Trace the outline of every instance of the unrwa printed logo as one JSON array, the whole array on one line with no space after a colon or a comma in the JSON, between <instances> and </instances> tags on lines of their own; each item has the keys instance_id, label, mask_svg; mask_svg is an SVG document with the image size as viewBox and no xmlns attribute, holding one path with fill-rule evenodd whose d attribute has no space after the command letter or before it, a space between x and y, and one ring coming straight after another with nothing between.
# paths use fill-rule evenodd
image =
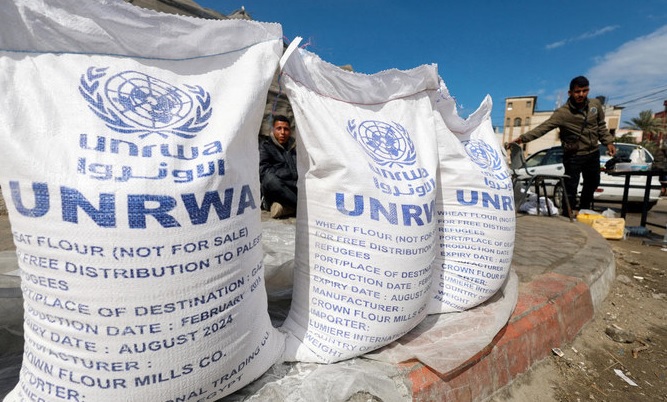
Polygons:
<instances>
[{"instance_id":1,"label":"unrwa printed logo","mask_svg":"<svg viewBox=\"0 0 667 402\"><path fill-rule=\"evenodd\" d=\"M507 177L507 173L504 167L501 156L494 147L483 141L477 140L469 140L464 146L466 152L472 161L480 167L482 168L484 173L493 176L497 179L504 179Z\"/></svg>"},{"instance_id":2,"label":"unrwa printed logo","mask_svg":"<svg viewBox=\"0 0 667 402\"><path fill-rule=\"evenodd\" d=\"M411 140L406 129L396 122L388 123L375 120L368 120L364 121L357 126L354 119L348 121L347 130L367 154L379 165L397 166L410 165L414 164L416 160L415 146Z\"/></svg>"},{"instance_id":3,"label":"unrwa printed logo","mask_svg":"<svg viewBox=\"0 0 667 402\"><path fill-rule=\"evenodd\" d=\"M154 134L167 138L170 135L186 138L192 138L207 126L212 110L210 103L210 94L200 86L184 85L184 90L164 81L136 71L124 71L105 79L108 68L91 67L81 76L79 90L93 112L111 129L118 132L139 134L141 138Z\"/></svg>"}]
</instances>

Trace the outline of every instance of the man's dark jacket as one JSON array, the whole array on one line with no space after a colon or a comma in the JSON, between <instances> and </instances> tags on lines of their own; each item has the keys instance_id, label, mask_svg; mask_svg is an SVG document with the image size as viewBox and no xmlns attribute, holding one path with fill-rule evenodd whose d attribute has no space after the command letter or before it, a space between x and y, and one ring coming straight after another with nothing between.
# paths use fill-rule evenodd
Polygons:
<instances>
[{"instance_id":1,"label":"man's dark jacket","mask_svg":"<svg viewBox=\"0 0 667 402\"><path fill-rule=\"evenodd\" d=\"M577 109L570 98L565 105L557 109L550 118L533 129L525 133L520 136L522 142L528 142L540 137L556 128L560 129L560 138L564 147L567 140L572 139L577 145L576 154L583 155L598 152L598 142L606 145L613 143L614 137L609 132L606 126L603 106L598 99L588 99L582 109Z\"/></svg>"},{"instance_id":2,"label":"man's dark jacket","mask_svg":"<svg viewBox=\"0 0 667 402\"><path fill-rule=\"evenodd\" d=\"M264 184L267 180L278 179L288 187L296 189L298 176L296 162L296 154L295 139L290 137L286 146L280 145L271 134L265 138L260 140L259 149L259 164L260 182ZM265 197L272 198L270 194L265 194Z\"/></svg>"}]
</instances>

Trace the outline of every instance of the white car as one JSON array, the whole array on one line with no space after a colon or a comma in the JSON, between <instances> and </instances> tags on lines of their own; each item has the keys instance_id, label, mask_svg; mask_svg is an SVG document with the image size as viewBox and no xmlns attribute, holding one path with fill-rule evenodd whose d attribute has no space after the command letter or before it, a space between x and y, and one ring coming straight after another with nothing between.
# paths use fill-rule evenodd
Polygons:
<instances>
[{"instance_id":1,"label":"white car","mask_svg":"<svg viewBox=\"0 0 667 402\"><path fill-rule=\"evenodd\" d=\"M611 158L607 153L607 147L600 144L600 156L601 182L594 195L594 201L617 203L622 202L625 176L612 176L604 173L606 162ZM562 161L563 151L561 145L535 152L526 161L526 165L530 173L539 174L564 174L564 168ZM615 143L617 151L617 158L622 157L631 159L631 163L636 164L644 163L649 164L653 162L653 156L649 151L640 145L621 143ZM646 176L635 176L631 178L628 199L631 209L640 208L643 201L646 184ZM660 196L661 185L658 176L652 178L648 209L652 208L657 202ZM553 181L546 190L552 197L555 192L554 203L560 208L562 189L559 183ZM578 193L580 193L582 186L582 180L580 180Z\"/></svg>"}]
</instances>

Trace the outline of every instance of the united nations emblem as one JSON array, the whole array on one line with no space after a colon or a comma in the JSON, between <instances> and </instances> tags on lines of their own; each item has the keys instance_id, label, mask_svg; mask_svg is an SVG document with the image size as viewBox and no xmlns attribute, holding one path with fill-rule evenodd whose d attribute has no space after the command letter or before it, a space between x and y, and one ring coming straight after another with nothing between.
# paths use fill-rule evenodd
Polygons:
<instances>
[{"instance_id":1,"label":"united nations emblem","mask_svg":"<svg viewBox=\"0 0 667 402\"><path fill-rule=\"evenodd\" d=\"M136 71L125 71L105 79L108 68L99 68L91 67L81 76L79 90L93 112L111 129L117 132L139 134L141 138L154 134L165 138L172 135L184 138L192 138L207 126L212 112L209 93L199 86L184 85L184 88L179 88L164 81Z\"/></svg>"},{"instance_id":2,"label":"united nations emblem","mask_svg":"<svg viewBox=\"0 0 667 402\"><path fill-rule=\"evenodd\" d=\"M484 171L493 175L505 177L506 176L503 163L500 155L494 148L484 141L472 140L465 143L465 148L466 152L472 161L484 170Z\"/></svg>"},{"instance_id":3,"label":"united nations emblem","mask_svg":"<svg viewBox=\"0 0 667 402\"><path fill-rule=\"evenodd\" d=\"M416 157L415 148L406 130L400 124L393 122L390 124L385 122L372 120L364 121L357 126L354 120L349 120L347 129L350 134L370 157L378 164L384 166L386 165L390 167L396 165L400 167L404 165L411 165L415 163Z\"/></svg>"}]
</instances>

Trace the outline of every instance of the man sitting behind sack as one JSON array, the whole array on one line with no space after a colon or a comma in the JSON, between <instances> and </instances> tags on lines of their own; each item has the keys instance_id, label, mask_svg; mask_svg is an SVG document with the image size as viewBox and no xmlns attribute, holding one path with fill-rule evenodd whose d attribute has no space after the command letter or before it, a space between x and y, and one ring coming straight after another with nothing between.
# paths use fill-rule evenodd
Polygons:
<instances>
[{"instance_id":1,"label":"man sitting behind sack","mask_svg":"<svg viewBox=\"0 0 667 402\"><path fill-rule=\"evenodd\" d=\"M296 153L295 140L291 135L291 127L289 119L282 115L275 115L273 118L272 133L259 142L259 167L261 190L263 198L263 207L269 210L272 218L283 218L294 216L296 212L297 196L297 182L298 176L296 162Z\"/></svg>"}]
</instances>

